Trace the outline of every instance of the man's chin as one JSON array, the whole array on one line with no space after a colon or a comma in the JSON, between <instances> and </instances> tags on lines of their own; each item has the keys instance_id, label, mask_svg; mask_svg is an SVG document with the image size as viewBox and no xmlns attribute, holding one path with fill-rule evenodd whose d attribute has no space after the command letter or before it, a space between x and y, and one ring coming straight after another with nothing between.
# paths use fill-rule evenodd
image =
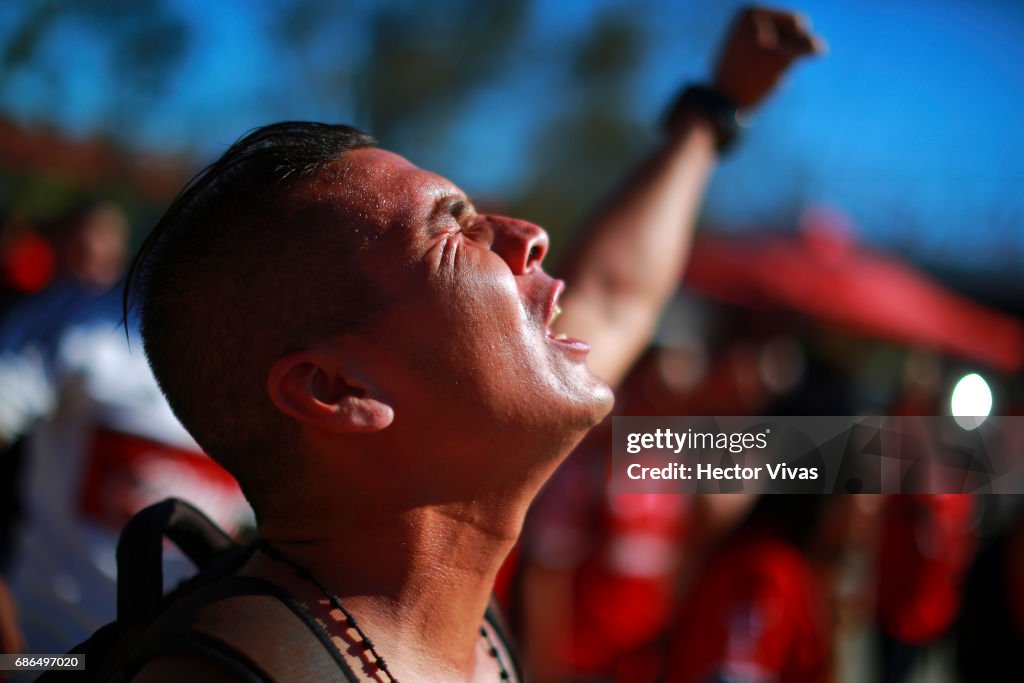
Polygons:
<instances>
[{"instance_id":1,"label":"man's chin","mask_svg":"<svg viewBox=\"0 0 1024 683\"><path fill-rule=\"evenodd\" d=\"M601 383L597 393L595 411L596 418L591 427L595 426L611 413L615 402L614 394L610 386L602 380L597 380Z\"/></svg>"},{"instance_id":2,"label":"man's chin","mask_svg":"<svg viewBox=\"0 0 1024 683\"><path fill-rule=\"evenodd\" d=\"M614 406L614 393L608 384L603 380L591 374L591 384L588 388L586 399L580 407L578 421L576 426L585 432L598 425L604 418L608 416Z\"/></svg>"}]
</instances>

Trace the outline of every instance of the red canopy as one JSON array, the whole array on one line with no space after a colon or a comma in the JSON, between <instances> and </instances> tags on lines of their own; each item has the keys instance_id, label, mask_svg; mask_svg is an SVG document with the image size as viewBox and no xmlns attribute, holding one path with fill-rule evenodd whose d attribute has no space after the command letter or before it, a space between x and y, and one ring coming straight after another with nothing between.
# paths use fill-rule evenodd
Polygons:
<instances>
[{"instance_id":1,"label":"red canopy","mask_svg":"<svg viewBox=\"0 0 1024 683\"><path fill-rule=\"evenodd\" d=\"M786 309L805 314L833 326L867 336L937 350L1008 372L1018 372L1024 364L1024 326L1013 317L995 312L956 293L905 262L858 246L840 232L819 230L798 234L746 234L739 236L701 235L695 244L685 282L699 292L727 303L765 310Z\"/></svg>"}]
</instances>

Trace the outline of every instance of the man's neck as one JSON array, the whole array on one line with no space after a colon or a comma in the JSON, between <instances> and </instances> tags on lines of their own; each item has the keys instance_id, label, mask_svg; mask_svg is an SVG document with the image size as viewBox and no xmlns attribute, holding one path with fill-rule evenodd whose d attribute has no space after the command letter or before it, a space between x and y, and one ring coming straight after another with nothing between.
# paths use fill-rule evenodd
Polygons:
<instances>
[{"instance_id":1,"label":"man's neck","mask_svg":"<svg viewBox=\"0 0 1024 683\"><path fill-rule=\"evenodd\" d=\"M471 680L480 668L497 664L480 661L480 627L497 573L518 535L528 501L478 500L473 502L426 506L401 510L373 504L347 509L321 510L315 519L287 520L265 524L260 528L265 541L291 561L308 569L326 590L336 595L353 615L400 680ZM313 613L324 621L331 636L346 638L342 615L333 613L322 592L282 563L257 555L246 571L273 580L311 607Z\"/></svg>"}]
</instances>

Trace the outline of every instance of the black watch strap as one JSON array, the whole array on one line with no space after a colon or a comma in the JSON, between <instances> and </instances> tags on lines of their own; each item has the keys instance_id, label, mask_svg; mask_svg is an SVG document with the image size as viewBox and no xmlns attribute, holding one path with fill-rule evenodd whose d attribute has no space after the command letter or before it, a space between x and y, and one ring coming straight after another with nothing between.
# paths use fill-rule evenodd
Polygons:
<instances>
[{"instance_id":1,"label":"black watch strap","mask_svg":"<svg viewBox=\"0 0 1024 683\"><path fill-rule=\"evenodd\" d=\"M714 126L716 134L716 146L719 152L725 152L732 146L739 134L741 126L739 109L730 98L711 87L702 85L691 85L682 92L668 111L664 121L665 128L672 129L687 112L697 112L704 115Z\"/></svg>"}]
</instances>

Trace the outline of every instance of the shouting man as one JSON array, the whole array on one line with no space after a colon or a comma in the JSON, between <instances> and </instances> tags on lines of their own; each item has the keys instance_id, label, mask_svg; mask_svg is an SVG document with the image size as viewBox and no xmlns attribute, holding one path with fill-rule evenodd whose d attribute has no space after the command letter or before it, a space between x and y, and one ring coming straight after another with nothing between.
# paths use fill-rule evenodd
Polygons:
<instances>
[{"instance_id":1,"label":"shouting man","mask_svg":"<svg viewBox=\"0 0 1024 683\"><path fill-rule=\"evenodd\" d=\"M797 16L753 9L733 24L712 86L688 90L671 113L665 139L590 226L562 282L542 268L549 241L541 228L526 221L478 213L458 186L376 146L371 137L350 127L288 122L259 129L235 144L176 200L146 243L132 270L146 353L171 407L201 446L237 478L256 512L262 543L241 573L275 585L301 612L337 666L338 680L485 681L521 676L487 606L496 572L517 539L528 504L567 453L609 412L613 398L609 386L621 378L651 335L662 305L675 288L701 195L719 146L731 133L727 114L756 105L795 58L818 48ZM222 656L169 649L141 666L135 680L250 680ZM239 623L229 637L246 639L246 623Z\"/></svg>"}]
</instances>

